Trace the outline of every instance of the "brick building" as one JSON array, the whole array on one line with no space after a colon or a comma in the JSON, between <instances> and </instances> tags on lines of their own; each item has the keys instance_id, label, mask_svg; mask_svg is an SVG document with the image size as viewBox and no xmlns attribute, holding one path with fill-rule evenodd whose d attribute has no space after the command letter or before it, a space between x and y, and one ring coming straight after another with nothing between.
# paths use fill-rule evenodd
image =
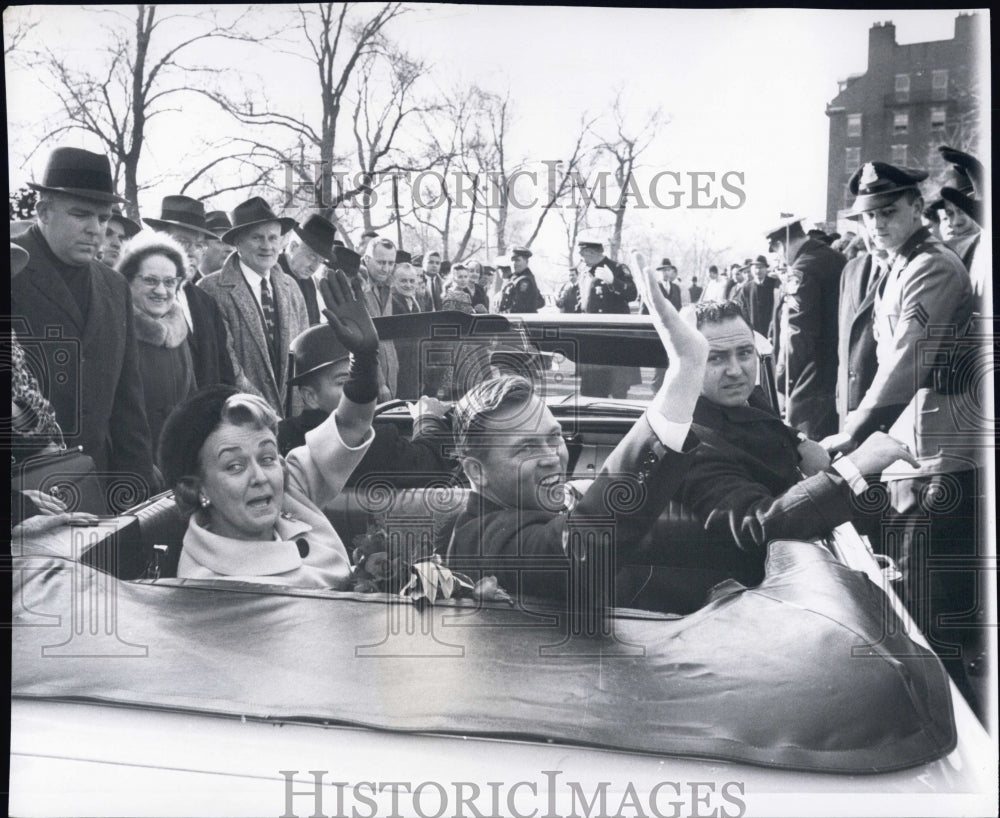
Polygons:
<instances>
[{"instance_id":1,"label":"brick building","mask_svg":"<svg viewBox=\"0 0 1000 818\"><path fill-rule=\"evenodd\" d=\"M952 39L900 45L896 43L895 27L891 22L877 23L869 31L868 66L864 73L852 75L839 83L839 93L826 107L830 125L826 219L831 226L841 220L841 212L853 202L847 190L847 181L862 161L880 160L927 170L933 175L943 169L936 146L946 144L976 153L978 148L978 120L983 96L979 86L981 59L987 51L986 26L981 14L958 14Z\"/></svg>"}]
</instances>

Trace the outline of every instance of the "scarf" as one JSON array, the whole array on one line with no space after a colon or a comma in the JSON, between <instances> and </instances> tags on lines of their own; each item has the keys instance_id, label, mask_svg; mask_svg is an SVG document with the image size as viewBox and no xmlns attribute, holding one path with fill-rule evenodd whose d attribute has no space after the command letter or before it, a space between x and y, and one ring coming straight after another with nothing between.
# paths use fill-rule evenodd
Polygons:
<instances>
[{"instance_id":1,"label":"scarf","mask_svg":"<svg viewBox=\"0 0 1000 818\"><path fill-rule=\"evenodd\" d=\"M137 308L134 308L136 335L138 340L153 346L160 347L175 348L184 343L188 334L188 327L182 312L175 303L168 312L160 318L155 318Z\"/></svg>"}]
</instances>

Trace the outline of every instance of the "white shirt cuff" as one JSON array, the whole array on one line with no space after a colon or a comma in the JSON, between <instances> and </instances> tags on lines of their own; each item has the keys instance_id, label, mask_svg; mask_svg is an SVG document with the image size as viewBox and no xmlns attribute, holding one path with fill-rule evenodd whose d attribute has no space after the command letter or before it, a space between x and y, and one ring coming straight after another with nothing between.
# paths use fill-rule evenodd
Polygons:
<instances>
[{"instance_id":1,"label":"white shirt cuff","mask_svg":"<svg viewBox=\"0 0 1000 818\"><path fill-rule=\"evenodd\" d=\"M861 495L868 489L869 485L854 463L846 457L841 457L832 462L831 467L841 475L848 484L853 494L857 495Z\"/></svg>"},{"instance_id":2,"label":"white shirt cuff","mask_svg":"<svg viewBox=\"0 0 1000 818\"><path fill-rule=\"evenodd\" d=\"M679 422L670 421L657 412L647 412L646 417L657 438L664 447L677 452L682 452L693 421Z\"/></svg>"}]
</instances>

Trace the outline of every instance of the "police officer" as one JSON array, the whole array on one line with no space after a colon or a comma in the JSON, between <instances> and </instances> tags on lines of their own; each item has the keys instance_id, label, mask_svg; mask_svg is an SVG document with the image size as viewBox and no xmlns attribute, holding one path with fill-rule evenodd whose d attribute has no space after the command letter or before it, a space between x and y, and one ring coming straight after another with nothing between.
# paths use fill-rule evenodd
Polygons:
<instances>
[{"instance_id":1,"label":"police officer","mask_svg":"<svg viewBox=\"0 0 1000 818\"><path fill-rule=\"evenodd\" d=\"M856 197L850 216L860 216L875 250L884 254L886 262L879 278L870 284L875 290L872 323L878 369L858 406L846 418L843 432L822 442L830 452L849 452L874 429L888 425L890 435L905 442L920 462L919 469L890 471L886 474L894 509L903 516L892 521L895 535L879 545L895 559L904 575L899 594L965 696L981 716L984 703L981 672L984 624L976 618L979 578L984 575L981 565L977 577L977 522L983 497L974 467L981 443L960 407L963 399L954 387L940 381L936 368L949 358L949 348L965 333L971 318L973 299L969 276L958 256L920 224L924 205L918 186L928 173L879 162L867 162L854 173L848 187Z\"/></svg>"},{"instance_id":2,"label":"police officer","mask_svg":"<svg viewBox=\"0 0 1000 818\"><path fill-rule=\"evenodd\" d=\"M604 255L604 247L602 243L594 241L580 241L579 246L580 255L587 268L581 276L580 285L581 310L585 313L599 313L626 314L630 313L630 302L637 299L637 290L630 271L626 265L615 262Z\"/></svg>"},{"instance_id":3,"label":"police officer","mask_svg":"<svg viewBox=\"0 0 1000 818\"><path fill-rule=\"evenodd\" d=\"M580 255L586 267L580 275L580 297L581 311L585 313L630 314L630 302L639 297L631 272L627 266L613 261L604 255L604 245L598 241L585 240L578 243ZM580 366L580 393L585 396L608 397L623 399L627 397L630 386L641 383L639 367L615 367L585 364Z\"/></svg>"},{"instance_id":4,"label":"police officer","mask_svg":"<svg viewBox=\"0 0 1000 818\"><path fill-rule=\"evenodd\" d=\"M509 280L504 284L499 305L499 313L536 313L545 303L544 299L540 293L533 273L529 267L529 260L532 255L530 250L524 247L514 247L510 254L513 273Z\"/></svg>"}]
</instances>

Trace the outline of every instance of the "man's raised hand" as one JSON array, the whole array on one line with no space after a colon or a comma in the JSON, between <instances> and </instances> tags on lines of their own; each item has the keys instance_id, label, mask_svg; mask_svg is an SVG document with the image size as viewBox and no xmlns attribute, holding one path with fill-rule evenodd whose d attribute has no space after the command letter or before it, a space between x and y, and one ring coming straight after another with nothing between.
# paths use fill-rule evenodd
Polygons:
<instances>
[{"instance_id":1,"label":"man's raised hand","mask_svg":"<svg viewBox=\"0 0 1000 818\"><path fill-rule=\"evenodd\" d=\"M635 266L634 279L643 302L647 304L655 327L668 356L669 366L662 386L651 407L662 413L669 421L686 422L690 420L703 383L709 348L708 342L696 328L684 320L660 289L658 274L645 265L641 256L635 254L633 258Z\"/></svg>"}]
</instances>

